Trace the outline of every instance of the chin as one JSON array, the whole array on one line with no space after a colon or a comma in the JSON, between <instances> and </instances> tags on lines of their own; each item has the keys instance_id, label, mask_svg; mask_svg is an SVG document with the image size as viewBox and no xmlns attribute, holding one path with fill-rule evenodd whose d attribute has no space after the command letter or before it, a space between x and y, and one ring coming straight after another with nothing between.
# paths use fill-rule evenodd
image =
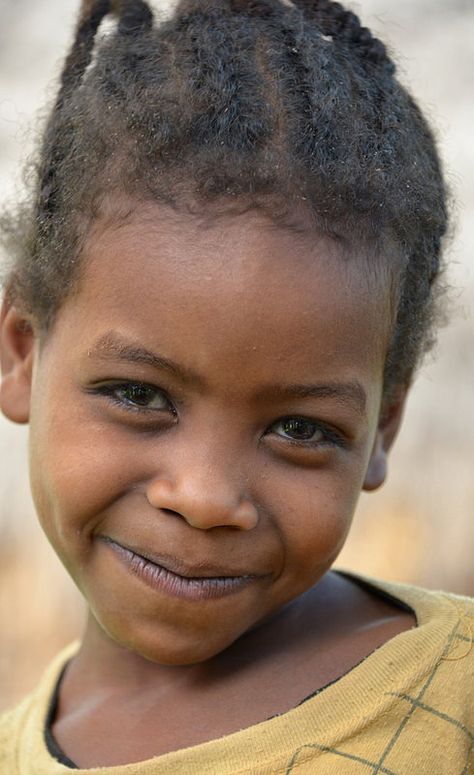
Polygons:
<instances>
[{"instance_id":1,"label":"chin","mask_svg":"<svg viewBox=\"0 0 474 775\"><path fill-rule=\"evenodd\" d=\"M202 663L211 659L227 649L240 637L241 633L234 634L227 637L221 632L216 639L216 631L207 636L202 633L164 632L155 625L153 633L135 630L132 638L131 633L131 628L124 629L115 627L102 628L111 640L121 647L138 655L147 660L161 665L178 666L184 666Z\"/></svg>"},{"instance_id":2,"label":"chin","mask_svg":"<svg viewBox=\"0 0 474 775\"><path fill-rule=\"evenodd\" d=\"M206 662L210 660L227 649L233 641L216 645L206 642L198 642L180 643L176 642L172 645L158 643L156 644L142 644L136 643L129 646L133 651L149 661L168 666L188 666Z\"/></svg>"}]
</instances>

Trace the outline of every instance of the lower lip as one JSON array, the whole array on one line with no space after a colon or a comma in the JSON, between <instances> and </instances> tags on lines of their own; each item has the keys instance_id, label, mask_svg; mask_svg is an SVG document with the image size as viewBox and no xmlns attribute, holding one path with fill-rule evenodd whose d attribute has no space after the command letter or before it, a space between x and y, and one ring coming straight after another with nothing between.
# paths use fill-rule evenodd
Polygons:
<instances>
[{"instance_id":1,"label":"lower lip","mask_svg":"<svg viewBox=\"0 0 474 775\"><path fill-rule=\"evenodd\" d=\"M193 601L199 601L222 598L236 593L242 590L255 580L256 576L214 577L207 578L183 577L167 569L148 560L115 542L109 540L105 542L110 546L121 561L133 575L140 579L153 589L164 592L171 596Z\"/></svg>"}]
</instances>

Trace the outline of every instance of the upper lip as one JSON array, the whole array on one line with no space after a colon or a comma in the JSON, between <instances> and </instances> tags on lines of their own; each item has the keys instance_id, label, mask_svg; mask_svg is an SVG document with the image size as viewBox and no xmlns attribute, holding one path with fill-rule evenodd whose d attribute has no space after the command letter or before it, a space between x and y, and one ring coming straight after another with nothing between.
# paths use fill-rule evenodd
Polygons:
<instances>
[{"instance_id":1,"label":"upper lip","mask_svg":"<svg viewBox=\"0 0 474 775\"><path fill-rule=\"evenodd\" d=\"M128 543L116 540L107 536L100 536L101 539L109 543L115 544L171 572L184 578L197 579L210 578L229 578L256 577L268 574L257 574L245 570L224 568L222 565L211 563L205 561L192 564L185 563L180 559L168 554L156 553L148 548L144 549L139 546L133 546Z\"/></svg>"}]
</instances>

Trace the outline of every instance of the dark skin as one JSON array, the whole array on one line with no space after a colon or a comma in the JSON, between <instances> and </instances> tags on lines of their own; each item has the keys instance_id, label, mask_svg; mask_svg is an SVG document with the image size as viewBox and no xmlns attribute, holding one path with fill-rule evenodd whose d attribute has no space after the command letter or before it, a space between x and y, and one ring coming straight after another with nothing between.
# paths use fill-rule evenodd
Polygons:
<instances>
[{"instance_id":1,"label":"dark skin","mask_svg":"<svg viewBox=\"0 0 474 775\"><path fill-rule=\"evenodd\" d=\"M109 766L138 761L222 736L288 710L309 694L341 676L388 639L414 625L414 616L329 570L345 541L360 490L377 488L385 479L387 454L400 422L404 393L389 407L383 405L383 367L391 329L390 300L382 272L368 281L363 256L343 259L335 245L302 227L299 233L278 227L258 213L223 217L208 223L152 205L139 205L119 229L106 219L94 225L83 253L83 276L78 290L64 303L47 337L12 304L4 304L1 332L3 412L15 422L30 422L32 492L45 533L86 599L90 612L80 651L65 672L53 732L61 748L80 767ZM152 584L132 571L123 559L123 548L168 569Z\"/></svg>"},{"instance_id":2,"label":"dark skin","mask_svg":"<svg viewBox=\"0 0 474 775\"><path fill-rule=\"evenodd\" d=\"M221 737L290 710L311 693L342 676L378 647L399 633L416 625L413 615L360 589L347 580L329 572L309 594L272 621L243 636L225 651L198 666L187 668L167 666L160 678L158 669L153 670L154 682L146 687L129 675L130 682L116 679L120 664L128 665L127 655L118 655L114 666L110 662L92 676L84 671L78 660L74 660L66 674L61 694L57 721L53 726L53 733L61 748L77 763L84 767L113 765L142 760ZM97 666L97 650L92 661Z\"/></svg>"}]
</instances>

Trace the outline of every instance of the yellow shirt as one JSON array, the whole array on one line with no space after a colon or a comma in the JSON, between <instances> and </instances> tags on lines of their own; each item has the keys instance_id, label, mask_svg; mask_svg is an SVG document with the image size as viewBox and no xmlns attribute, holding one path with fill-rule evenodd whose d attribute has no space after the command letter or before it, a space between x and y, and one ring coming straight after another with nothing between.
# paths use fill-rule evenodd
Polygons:
<instances>
[{"instance_id":1,"label":"yellow shirt","mask_svg":"<svg viewBox=\"0 0 474 775\"><path fill-rule=\"evenodd\" d=\"M0 717L0 775L63 775L70 773L98 775L471 775L474 771L474 600L453 595L367 579L375 587L402 601L415 611L418 626L398 635L376 650L348 673L316 695L291 711L225 737L138 763L121 766L73 770L58 762L48 751L44 737L45 720L52 694L62 668L79 645L73 644L61 653L47 669L36 690L16 708Z\"/></svg>"}]
</instances>

